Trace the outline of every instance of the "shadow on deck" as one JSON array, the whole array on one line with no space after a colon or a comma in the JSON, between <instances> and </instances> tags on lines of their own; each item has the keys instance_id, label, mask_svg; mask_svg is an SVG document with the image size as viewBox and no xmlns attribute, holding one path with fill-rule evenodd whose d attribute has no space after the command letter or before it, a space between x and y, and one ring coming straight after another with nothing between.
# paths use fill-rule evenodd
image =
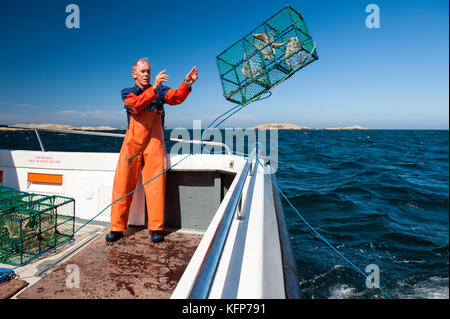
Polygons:
<instances>
[{"instance_id":1,"label":"shadow on deck","mask_svg":"<svg viewBox=\"0 0 450 319\"><path fill-rule=\"evenodd\" d=\"M189 262L202 237L200 234L177 232L166 233L165 241L157 244L152 243L148 231L142 228L129 228L124 234L123 238L113 243L107 243L104 238L106 232L98 237L90 244L22 293L16 297L20 299L36 298L95 299L122 298L165 299L170 297ZM69 288L65 281L70 283L70 279L74 272L66 272L67 265L76 265L79 270L79 288Z\"/></svg>"}]
</instances>

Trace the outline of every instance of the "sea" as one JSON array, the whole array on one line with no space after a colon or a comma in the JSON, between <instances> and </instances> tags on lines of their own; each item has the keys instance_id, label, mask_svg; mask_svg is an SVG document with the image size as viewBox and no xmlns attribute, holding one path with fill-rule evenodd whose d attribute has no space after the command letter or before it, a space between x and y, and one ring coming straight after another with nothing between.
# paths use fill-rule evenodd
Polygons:
<instances>
[{"instance_id":1,"label":"sea","mask_svg":"<svg viewBox=\"0 0 450 319\"><path fill-rule=\"evenodd\" d=\"M278 135L278 158L277 181L279 187L297 211L283 198L283 204L291 243L297 266L303 298L312 299L343 299L386 298L385 294L377 288L370 288L370 283L355 267L377 283L390 298L397 299L410 299L449 298L449 130L279 130ZM122 140L117 138L45 132L40 132L47 151L119 152ZM39 150L39 144L33 131L0 131L0 148ZM299 214L340 253L339 255L305 224ZM170 130L165 130L165 136L170 137ZM125 131L111 131L121 133Z\"/></svg>"}]
</instances>

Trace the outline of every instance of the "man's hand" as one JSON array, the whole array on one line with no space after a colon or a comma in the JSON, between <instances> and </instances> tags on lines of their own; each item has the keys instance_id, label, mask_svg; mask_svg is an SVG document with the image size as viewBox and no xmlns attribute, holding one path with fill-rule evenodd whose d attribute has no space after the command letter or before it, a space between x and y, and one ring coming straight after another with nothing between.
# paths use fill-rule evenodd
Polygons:
<instances>
[{"instance_id":1,"label":"man's hand","mask_svg":"<svg viewBox=\"0 0 450 319\"><path fill-rule=\"evenodd\" d=\"M193 83L198 79L197 68L195 65L190 72L187 75L184 81L185 84L189 89Z\"/></svg>"},{"instance_id":2,"label":"man's hand","mask_svg":"<svg viewBox=\"0 0 450 319\"><path fill-rule=\"evenodd\" d=\"M155 80L152 86L153 90L156 92L157 89L161 86L163 82L167 82L168 80L168 76L169 75L165 74L166 70L162 70L155 78Z\"/></svg>"}]
</instances>

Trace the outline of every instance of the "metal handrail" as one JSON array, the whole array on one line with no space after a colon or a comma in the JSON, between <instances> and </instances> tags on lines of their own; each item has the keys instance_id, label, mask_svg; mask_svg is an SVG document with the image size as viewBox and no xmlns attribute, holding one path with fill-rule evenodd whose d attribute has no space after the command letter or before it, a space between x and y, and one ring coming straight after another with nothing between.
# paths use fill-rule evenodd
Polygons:
<instances>
[{"instance_id":1,"label":"metal handrail","mask_svg":"<svg viewBox=\"0 0 450 319\"><path fill-rule=\"evenodd\" d=\"M86 131L66 129L46 128L32 127L27 126L5 125L0 125L2 127L20 129L34 130L36 134L39 143L42 151L46 152L44 145L39 135L38 131L45 131L63 133L78 134L99 136L114 137L121 137L121 138L125 137L125 134L117 133L96 132L90 131ZM165 139L165 141L182 142L194 144L200 144L202 143L206 145L220 146L224 148L228 154L232 153L228 146L226 144L218 142L210 141L175 139L168 138L170 139Z\"/></svg>"},{"instance_id":2,"label":"metal handrail","mask_svg":"<svg viewBox=\"0 0 450 319\"><path fill-rule=\"evenodd\" d=\"M41 140L40 135L37 129L34 129L36 136L40 145L41 150L44 152L46 152L45 148Z\"/></svg>"},{"instance_id":3,"label":"metal handrail","mask_svg":"<svg viewBox=\"0 0 450 319\"><path fill-rule=\"evenodd\" d=\"M44 131L54 132L67 133L75 134L94 135L99 136L118 137L125 137L125 134L113 133L98 132L88 131L75 130L67 129L60 129L33 127L24 126L8 125L0 125L0 127L4 127L16 129L24 129Z\"/></svg>"},{"instance_id":4,"label":"metal handrail","mask_svg":"<svg viewBox=\"0 0 450 319\"><path fill-rule=\"evenodd\" d=\"M237 183L233 191L220 221L216 229L212 239L201 264L194 283L188 298L195 299L206 299L209 294L218 266L232 222L235 213L241 200L243 188L256 154L255 149L250 155L247 160Z\"/></svg>"}]
</instances>

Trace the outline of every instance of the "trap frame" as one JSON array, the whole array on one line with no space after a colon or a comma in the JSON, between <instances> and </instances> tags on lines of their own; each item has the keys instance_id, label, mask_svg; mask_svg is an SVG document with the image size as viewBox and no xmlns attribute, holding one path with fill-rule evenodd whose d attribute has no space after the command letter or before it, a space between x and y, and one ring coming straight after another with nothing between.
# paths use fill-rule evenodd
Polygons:
<instances>
[{"instance_id":1,"label":"trap frame","mask_svg":"<svg viewBox=\"0 0 450 319\"><path fill-rule=\"evenodd\" d=\"M0 263L15 265L20 265L34 258L38 255L54 247L73 236L75 229L75 200L71 198L54 195L50 196L38 194L32 194L16 191L16 196L12 196L13 191L0 186L0 195L5 195L7 192L10 196L0 196Z\"/></svg>"},{"instance_id":2,"label":"trap frame","mask_svg":"<svg viewBox=\"0 0 450 319\"><path fill-rule=\"evenodd\" d=\"M239 40L217 56L216 60L222 85L224 97L229 101L238 104L245 104L254 100L307 65L318 59L316 47L314 42L301 15L291 7L287 6L265 21L251 32Z\"/></svg>"}]
</instances>

